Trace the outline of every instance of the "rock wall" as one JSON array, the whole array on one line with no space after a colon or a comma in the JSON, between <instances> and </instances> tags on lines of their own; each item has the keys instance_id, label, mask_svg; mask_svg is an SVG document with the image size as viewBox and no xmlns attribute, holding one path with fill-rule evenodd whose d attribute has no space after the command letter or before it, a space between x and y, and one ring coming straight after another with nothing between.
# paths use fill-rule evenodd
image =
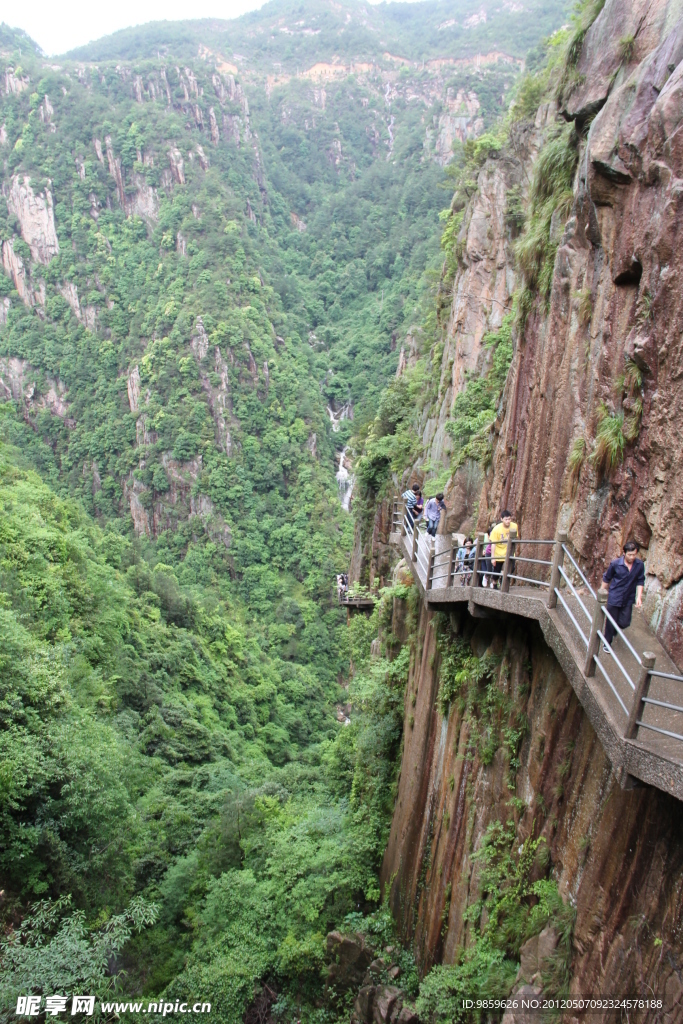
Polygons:
<instances>
[{"instance_id":1,"label":"rock wall","mask_svg":"<svg viewBox=\"0 0 683 1024\"><path fill-rule=\"evenodd\" d=\"M671 654L683 659L680 634L662 614L662 604L680 603L679 597L663 593L683 576L682 505L683 446L677 426L683 403L682 299L683 190L683 21L672 18L682 4L634 4L629 17L637 15L632 60L626 68L610 41L616 18L622 16L624 5L609 2L588 33L584 53L601 52L602 58L596 71L567 99L565 115L585 116L603 103L591 126L581 158L572 209L559 245L548 315L537 309L520 341L506 395L505 414L484 504L491 510L506 504L515 506L527 535L552 535L558 523L567 528L578 553L597 566L617 554L624 541L633 535L646 551L651 616ZM587 454L592 450L601 408L628 416L634 403L618 382L629 358L642 372L642 422L635 443L626 444L624 461L612 472L603 476L586 457L576 480L568 470L568 456L577 439L585 439ZM578 296L589 296L590 316L580 316Z\"/></svg>"},{"instance_id":2,"label":"rock wall","mask_svg":"<svg viewBox=\"0 0 683 1024\"><path fill-rule=\"evenodd\" d=\"M586 36L575 72L558 101L540 108L534 128L514 132L508 150L485 164L460 232L461 266L453 283L451 312L443 354L439 398L421 423L426 462L447 467L451 444L444 428L467 373L485 373L488 355L481 338L501 323L522 280L515 268L513 231L506 217L509 190L516 184L524 194L539 147L552 123L574 120L582 137L573 201L566 223L552 222L558 244L549 304L539 298L521 331L514 332L515 354L493 431L494 460L484 476L476 465L460 469L445 491L452 511L448 529L486 528L504 505L513 508L523 536L552 537L558 528L568 529L571 543L596 577L629 536L641 543L647 566L645 613L672 656L683 667L683 505L683 443L678 426L683 408L683 303L680 285L683 273L683 0L608 0ZM593 458L599 419L606 414L636 424L635 437L626 440L622 462L606 473ZM643 383L629 389L622 383L627 360L638 368ZM570 453L585 451L569 465Z\"/></svg>"},{"instance_id":3,"label":"rock wall","mask_svg":"<svg viewBox=\"0 0 683 1024\"><path fill-rule=\"evenodd\" d=\"M581 139L570 213L551 227L557 251L548 303L538 297L522 329L515 329L513 361L492 431L493 461L485 470L475 465L459 469L446 488L449 530L484 528L505 504L514 509L523 536L548 537L564 527L583 563L595 577L631 535L644 547L647 575L645 613L674 658L683 668L683 450L680 429L683 369L683 264L683 3L679 0L609 0L586 35L576 67L554 103L541 107L534 125L513 133L509 148L486 162L461 226L438 398L421 422L424 459L410 470L420 480L422 463L447 469L452 454L446 424L468 374L486 373L488 353L481 340L511 311L513 294L523 283L514 258L514 229L507 215L510 189L523 196L533 173L533 163L553 122L574 121ZM501 658L494 685L528 722L514 773L503 741L486 764L473 737L473 722L456 706L443 718L438 697L441 660L433 614L422 608L406 694L403 756L397 801L381 876L404 939L413 944L423 973L436 963L453 963L481 927L466 912L477 899L480 861L474 856L490 822L513 820L518 841L544 836L560 893L575 909L570 991L578 995L648 993L664 1000L663 1010L643 1013L644 1020L683 1021L682 933L683 837L679 802L647 787L623 791L571 687L535 625L511 617L474 621L464 609L449 622L479 656L489 652ZM616 466L606 472L594 454L601 415L637 424ZM629 390L622 377L629 365L643 381ZM535 958L527 948L522 964ZM399 372L411 362L402 356Z\"/></svg>"},{"instance_id":4,"label":"rock wall","mask_svg":"<svg viewBox=\"0 0 683 1024\"><path fill-rule=\"evenodd\" d=\"M59 245L55 229L52 196L50 191L47 187L43 193L34 194L29 176L14 176L7 197L8 210L19 219L22 238L30 246L32 261L46 265L59 253Z\"/></svg>"},{"instance_id":5,"label":"rock wall","mask_svg":"<svg viewBox=\"0 0 683 1024\"><path fill-rule=\"evenodd\" d=\"M652 789L621 790L598 740L573 691L534 623L514 619L472 620L464 610L451 620L451 628L468 640L476 655L495 654L500 660L494 683L529 722L518 756L519 768L511 774L509 755L501 745L487 766L472 739L472 725L456 706L443 718L437 701L441 663L433 614L422 608L405 699L404 750L395 812L381 878L404 939L413 943L423 973L436 962L453 963L461 947L471 944L480 922L465 921L465 911L477 899L480 862L472 858L490 822L513 820L520 846L528 837L546 837L551 872L564 899L576 908L570 988L575 995L649 993L665 1000L664 1013L648 1012L638 1019L683 1021L680 965L683 952L683 825L677 800Z\"/></svg>"}]
</instances>

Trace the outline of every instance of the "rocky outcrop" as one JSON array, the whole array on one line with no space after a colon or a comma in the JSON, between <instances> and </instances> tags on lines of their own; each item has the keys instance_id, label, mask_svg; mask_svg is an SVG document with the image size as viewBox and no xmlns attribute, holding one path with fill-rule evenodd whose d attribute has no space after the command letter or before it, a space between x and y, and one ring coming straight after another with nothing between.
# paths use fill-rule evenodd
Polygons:
<instances>
[{"instance_id":1,"label":"rocky outcrop","mask_svg":"<svg viewBox=\"0 0 683 1024\"><path fill-rule=\"evenodd\" d=\"M141 381L139 372L139 368L136 364L131 370L127 379L127 391L129 400L129 404L131 413L138 413L140 403Z\"/></svg>"},{"instance_id":2,"label":"rocky outcrop","mask_svg":"<svg viewBox=\"0 0 683 1024\"><path fill-rule=\"evenodd\" d=\"M169 151L169 160L172 177L175 182L179 184L185 184L184 163L181 153L177 147L172 147Z\"/></svg>"},{"instance_id":3,"label":"rocky outcrop","mask_svg":"<svg viewBox=\"0 0 683 1024\"><path fill-rule=\"evenodd\" d=\"M642 545L647 571L646 612L669 653L683 666L683 532L683 443L677 427L682 411L681 368L683 212L680 199L683 174L683 8L678 0L624 3L608 0L590 30L560 105L541 107L534 127L513 131L509 149L487 162L479 175L478 190L466 210L458 240L459 267L454 280L437 404L426 412L420 425L426 457L433 466L447 467L452 449L445 425L468 373L486 373L488 353L481 340L511 309L512 294L522 283L513 252L514 228L507 213L511 188L523 199L537 153L553 123L573 118L581 125L597 112L585 141L581 140L573 204L567 217L555 217L552 230L557 249L549 303L538 300L522 331L514 332L514 359L492 432L493 459L485 476L474 464L463 468L445 490L450 509L448 529L486 528L504 506L513 508L523 536L553 536L558 528L567 529L576 551L598 579L601 568L631 535ZM623 460L606 473L596 454L597 421L606 414L632 428L632 437L624 439ZM628 361L643 378L629 390L620 385Z\"/></svg>"},{"instance_id":4,"label":"rocky outcrop","mask_svg":"<svg viewBox=\"0 0 683 1024\"><path fill-rule=\"evenodd\" d=\"M26 419L42 410L47 410L60 419L70 428L76 423L69 415L69 406L66 400L66 388L62 381L38 372L24 359L13 357L0 357L0 397L4 400L11 400L22 405Z\"/></svg>"},{"instance_id":5,"label":"rocky outcrop","mask_svg":"<svg viewBox=\"0 0 683 1024\"><path fill-rule=\"evenodd\" d=\"M20 224L22 239L30 246L32 261L46 265L49 264L52 258L59 253L59 245L55 229L52 196L48 187L43 193L33 194L29 176L14 176L7 195L8 209L16 216Z\"/></svg>"},{"instance_id":6,"label":"rocky outcrop","mask_svg":"<svg viewBox=\"0 0 683 1024\"><path fill-rule=\"evenodd\" d=\"M425 149L442 166L447 165L454 157L453 145L456 140L462 143L481 134L484 129L484 121L479 115L480 105L477 95L472 91L467 92L461 89L453 96L453 89L448 89L444 111L434 116L434 126L426 131Z\"/></svg>"},{"instance_id":7,"label":"rocky outcrop","mask_svg":"<svg viewBox=\"0 0 683 1024\"><path fill-rule=\"evenodd\" d=\"M97 307L92 305L82 307L79 300L78 291L77 286L72 282L64 282L57 286L57 290L61 296L65 299L81 324L89 330L94 333L97 327Z\"/></svg>"},{"instance_id":8,"label":"rocky outcrop","mask_svg":"<svg viewBox=\"0 0 683 1024\"><path fill-rule=\"evenodd\" d=\"M554 107L544 107L539 113L534 126L519 126L514 129L513 143L507 153L487 162L479 176L477 192L465 211L457 240L460 266L453 283L442 362L437 403L427 410L420 425L422 440L433 465L443 464L450 456L452 448L446 429L456 395L464 388L468 375L486 373L492 352L484 346L485 335L500 328L504 317L511 311L513 293L518 283L513 249L515 237L508 218L508 195L516 189L521 196L528 183L528 164L532 162L542 140L544 129L554 116ZM450 487L446 498L450 504L450 492L457 488Z\"/></svg>"},{"instance_id":9,"label":"rocky outcrop","mask_svg":"<svg viewBox=\"0 0 683 1024\"><path fill-rule=\"evenodd\" d=\"M436 962L450 963L474 940L481 923L467 913L478 897L482 861L475 856L490 822L514 822L514 851L530 837L543 839L550 856L549 871L565 901L576 909L570 967L570 993L655 992L666 1001L663 1017L653 1010L642 1015L646 1021L683 1019L678 967L683 951L680 888L683 884L683 836L679 804L673 797L646 788L624 791L619 786L600 743L567 680L536 626L512 619L476 621L463 612L451 617L451 627L479 657L490 655L496 696L488 706L508 706L526 724L513 764L504 740L507 717L484 718L483 703L455 702L443 718L438 698L441 660L433 614L422 607L405 698L404 746L397 800L381 877L404 938L412 943L423 972ZM529 983L540 992L544 962L552 958L558 941L552 925L522 947L517 987ZM496 734L500 741L485 746Z\"/></svg>"},{"instance_id":10,"label":"rocky outcrop","mask_svg":"<svg viewBox=\"0 0 683 1024\"><path fill-rule=\"evenodd\" d=\"M192 335L190 345L197 362L202 387L207 396L210 409L214 419L217 446L228 455L232 454L234 446L232 432L239 428L239 423L233 415L228 361L224 358L218 345L213 346L213 373L207 364L210 343L202 318L198 316ZM234 366L234 359L232 351L228 349L229 362ZM256 370L252 355L251 361ZM265 371L267 376L267 363Z\"/></svg>"},{"instance_id":11,"label":"rocky outcrop","mask_svg":"<svg viewBox=\"0 0 683 1024\"><path fill-rule=\"evenodd\" d=\"M14 249L14 244L11 239L0 243L2 258L2 267L6 274L10 277L19 296L25 305L30 306L35 304L35 297L26 268L22 259Z\"/></svg>"},{"instance_id":12,"label":"rocky outcrop","mask_svg":"<svg viewBox=\"0 0 683 1024\"><path fill-rule=\"evenodd\" d=\"M4 73L4 89L5 95L16 95L27 89L30 83L29 77L21 74L15 74L14 68L7 68Z\"/></svg>"},{"instance_id":13,"label":"rocky outcrop","mask_svg":"<svg viewBox=\"0 0 683 1024\"><path fill-rule=\"evenodd\" d=\"M675 27L677 22L683 15L683 7L679 0L618 0L606 0L604 8L587 33L564 103L567 115L581 123L601 109L610 94L621 87L629 78L633 67L649 58L650 54Z\"/></svg>"},{"instance_id":14,"label":"rocky outcrop","mask_svg":"<svg viewBox=\"0 0 683 1024\"><path fill-rule=\"evenodd\" d=\"M552 535L558 525L567 528L578 552L597 568L616 553L627 538L634 535L645 551L652 620L669 652L683 665L679 614L663 615L664 592L683 577L683 504L683 442L677 424L683 411L681 337L683 306L680 283L683 278L683 209L681 205L683 160L683 22L679 22L610 93L592 125L580 163L574 204L559 244L548 316L539 309L532 317L517 349L505 397L505 410L491 476L481 506L490 511L505 503L514 507L527 535ZM635 417L635 438L625 446L623 462L606 475L592 459L599 416L605 413ZM641 51L666 27L664 16L671 4L643 5L636 41ZM643 381L632 397L618 384L628 359L638 367ZM601 38L614 15L615 5L607 3L586 40ZM578 472L568 467L568 457L577 439L587 450ZM588 296L591 315L577 313L576 295ZM631 410L640 406L643 419Z\"/></svg>"},{"instance_id":15,"label":"rocky outcrop","mask_svg":"<svg viewBox=\"0 0 683 1024\"><path fill-rule=\"evenodd\" d=\"M105 142L108 169L115 182L120 206L127 216L138 216L147 221L154 221L158 218L159 202L156 189L149 185L143 175L135 171L130 176L129 188L126 184L120 158L114 155L111 137L106 135ZM95 143L98 159L103 162L102 146L96 138Z\"/></svg>"},{"instance_id":16,"label":"rocky outcrop","mask_svg":"<svg viewBox=\"0 0 683 1024\"><path fill-rule=\"evenodd\" d=\"M393 947L377 950L370 945L366 936L357 933L349 934L334 931L327 935L327 954L329 961L326 988L327 998L337 1002L347 991L358 990L351 1015L351 1024L418 1024L417 1015L406 1002L405 994L398 985L391 983L400 978L400 968L393 962L392 955L395 951Z\"/></svg>"},{"instance_id":17,"label":"rocky outcrop","mask_svg":"<svg viewBox=\"0 0 683 1024\"><path fill-rule=\"evenodd\" d=\"M145 486L138 472L132 472L124 482L123 501L129 508L136 536L157 536L166 530L175 530L181 521L197 520L202 530L215 542L229 548L231 543L231 529L215 509L209 497L199 489L199 483L203 470L201 455L184 462L174 459L168 451L161 454L161 462L165 479L163 489ZM157 442L156 433L150 429L148 413L144 409L149 400L149 393L141 400L141 378L137 364L129 371L126 382L129 405L132 414L136 415L136 443L139 449ZM140 469L145 467L144 450L141 454Z\"/></svg>"}]
</instances>

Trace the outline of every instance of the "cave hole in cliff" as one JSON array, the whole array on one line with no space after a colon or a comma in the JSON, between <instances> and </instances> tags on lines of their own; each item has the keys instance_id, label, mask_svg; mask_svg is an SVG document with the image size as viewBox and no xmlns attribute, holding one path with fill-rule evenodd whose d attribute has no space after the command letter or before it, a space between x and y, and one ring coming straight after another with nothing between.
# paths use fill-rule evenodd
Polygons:
<instances>
[{"instance_id":1,"label":"cave hole in cliff","mask_svg":"<svg viewBox=\"0 0 683 1024\"><path fill-rule=\"evenodd\" d=\"M614 283L618 286L639 285L642 276L643 268L640 261L633 257L629 266L628 266L618 273L614 279Z\"/></svg>"}]
</instances>

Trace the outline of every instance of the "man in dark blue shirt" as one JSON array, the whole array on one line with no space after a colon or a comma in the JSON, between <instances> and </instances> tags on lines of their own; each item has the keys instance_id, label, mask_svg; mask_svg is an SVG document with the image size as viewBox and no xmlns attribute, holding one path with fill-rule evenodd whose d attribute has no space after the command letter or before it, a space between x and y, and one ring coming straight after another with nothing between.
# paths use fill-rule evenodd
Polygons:
<instances>
[{"instance_id":1,"label":"man in dark blue shirt","mask_svg":"<svg viewBox=\"0 0 683 1024\"><path fill-rule=\"evenodd\" d=\"M645 580L644 563L637 557L638 547L634 541L628 541L624 546L624 554L611 562L603 577L601 588L603 592L609 587L607 606L608 613L621 629L627 628L631 623L631 615L634 602L637 608L642 607L642 594ZM610 647L617 631L608 617L605 624L605 638Z\"/></svg>"}]
</instances>

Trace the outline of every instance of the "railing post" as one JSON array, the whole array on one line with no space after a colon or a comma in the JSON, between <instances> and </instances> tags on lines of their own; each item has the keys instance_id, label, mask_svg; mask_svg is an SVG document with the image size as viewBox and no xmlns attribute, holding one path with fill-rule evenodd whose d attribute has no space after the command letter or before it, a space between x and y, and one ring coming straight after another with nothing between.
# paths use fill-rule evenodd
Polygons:
<instances>
[{"instance_id":1,"label":"railing post","mask_svg":"<svg viewBox=\"0 0 683 1024\"><path fill-rule=\"evenodd\" d=\"M398 514L400 518L400 531L402 536L406 536L405 517L405 510L399 506L397 501L397 506ZM401 510L403 514L401 516Z\"/></svg>"},{"instance_id":2,"label":"railing post","mask_svg":"<svg viewBox=\"0 0 683 1024\"><path fill-rule=\"evenodd\" d=\"M597 598L594 609L589 642L584 667L584 676L591 677L595 675L595 665L594 660L595 656L598 652L600 641L598 634L603 616L603 609L607 601L607 594L598 591Z\"/></svg>"},{"instance_id":3,"label":"railing post","mask_svg":"<svg viewBox=\"0 0 683 1024\"><path fill-rule=\"evenodd\" d=\"M415 562L417 561L417 557L419 536L419 530L417 520L413 519L413 523L412 546L412 561Z\"/></svg>"},{"instance_id":4,"label":"railing post","mask_svg":"<svg viewBox=\"0 0 683 1024\"><path fill-rule=\"evenodd\" d=\"M451 546L447 582L447 587L449 588L455 586L454 574L455 570L457 549L457 544L454 545L452 535L451 537Z\"/></svg>"},{"instance_id":5,"label":"railing post","mask_svg":"<svg viewBox=\"0 0 683 1024\"><path fill-rule=\"evenodd\" d=\"M427 571L426 590L432 590L434 568L435 550L435 546L430 547Z\"/></svg>"},{"instance_id":6,"label":"railing post","mask_svg":"<svg viewBox=\"0 0 683 1024\"><path fill-rule=\"evenodd\" d=\"M566 531L558 531L555 539L551 572L549 593L547 605L548 609L557 607L557 595L554 590L559 589L561 577L560 569L563 565L564 555L564 550L563 545L567 543L568 535Z\"/></svg>"},{"instance_id":7,"label":"railing post","mask_svg":"<svg viewBox=\"0 0 683 1024\"><path fill-rule=\"evenodd\" d=\"M501 593L509 593L509 568L514 542L517 538L517 530L511 527L507 543L501 585Z\"/></svg>"},{"instance_id":8,"label":"railing post","mask_svg":"<svg viewBox=\"0 0 683 1024\"><path fill-rule=\"evenodd\" d=\"M642 656L642 665L640 675L635 690L633 702L628 722L625 733L625 738L630 739L635 738L637 729L637 722L643 708L643 699L648 695L651 679L651 671L654 667L656 659L656 655L651 652L645 651Z\"/></svg>"},{"instance_id":9,"label":"railing post","mask_svg":"<svg viewBox=\"0 0 683 1024\"><path fill-rule=\"evenodd\" d=\"M479 572L479 568L482 556L484 545L484 539L485 535L482 533L478 533L476 543L474 564L470 587L480 587Z\"/></svg>"}]
</instances>

